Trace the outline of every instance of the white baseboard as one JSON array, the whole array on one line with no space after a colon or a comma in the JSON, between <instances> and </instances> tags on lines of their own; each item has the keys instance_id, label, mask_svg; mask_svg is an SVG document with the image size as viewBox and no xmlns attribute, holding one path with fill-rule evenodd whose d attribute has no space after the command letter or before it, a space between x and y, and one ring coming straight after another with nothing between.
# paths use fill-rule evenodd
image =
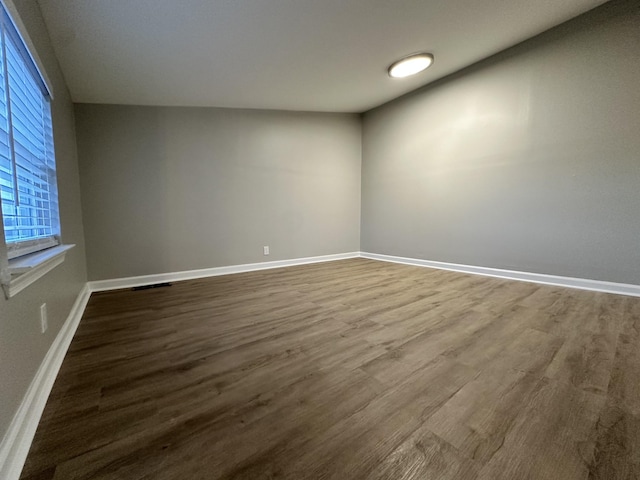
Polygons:
<instances>
[{"instance_id":1,"label":"white baseboard","mask_svg":"<svg viewBox=\"0 0 640 480\"><path fill-rule=\"evenodd\" d=\"M411 265L514 280L593 291L634 296L640 296L640 285L618 283L578 278L500 269L426 260L365 252L351 252L348 253L248 264L166 273L89 282L89 287L92 292L129 288L160 283L194 279L299 265L355 258L364 258Z\"/></svg>"},{"instance_id":2,"label":"white baseboard","mask_svg":"<svg viewBox=\"0 0 640 480\"><path fill-rule=\"evenodd\" d=\"M618 283L577 278L508 270L492 268L449 263L371 253L361 252L360 256L364 258L404 264L459 272L507 279L549 285L632 296L640 296L640 285Z\"/></svg>"},{"instance_id":3,"label":"white baseboard","mask_svg":"<svg viewBox=\"0 0 640 480\"><path fill-rule=\"evenodd\" d=\"M79 323L91 293L86 284L78 295L65 322L48 351L33 379L22 402L11 423L7 432L0 445L0 478L4 480L17 480L20 475L39 422L55 380Z\"/></svg>"},{"instance_id":4,"label":"white baseboard","mask_svg":"<svg viewBox=\"0 0 640 480\"><path fill-rule=\"evenodd\" d=\"M246 272L308 264L355 258L360 256L360 252L350 252L348 253L327 255L275 261L219 267L186 271L139 276L105 280L93 281L89 282L89 287L92 292L129 288L160 283L195 279Z\"/></svg>"}]
</instances>

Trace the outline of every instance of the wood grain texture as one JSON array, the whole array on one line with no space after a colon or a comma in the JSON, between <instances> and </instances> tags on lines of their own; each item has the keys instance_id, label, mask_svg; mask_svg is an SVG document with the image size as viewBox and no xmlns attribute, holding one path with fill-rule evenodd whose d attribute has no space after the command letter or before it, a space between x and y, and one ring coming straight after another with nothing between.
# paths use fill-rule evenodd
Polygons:
<instances>
[{"instance_id":1,"label":"wood grain texture","mask_svg":"<svg viewBox=\"0 0 640 480\"><path fill-rule=\"evenodd\" d=\"M640 299L358 259L178 282L166 288L93 294L56 381L23 471L23 480L126 479L369 479L508 480L639 479L640 469Z\"/></svg>"}]
</instances>

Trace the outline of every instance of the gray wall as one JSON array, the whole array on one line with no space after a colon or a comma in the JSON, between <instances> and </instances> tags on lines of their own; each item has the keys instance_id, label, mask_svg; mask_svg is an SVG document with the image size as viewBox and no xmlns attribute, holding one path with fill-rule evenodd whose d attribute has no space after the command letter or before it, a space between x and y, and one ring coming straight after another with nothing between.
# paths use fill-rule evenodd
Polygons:
<instances>
[{"instance_id":1,"label":"gray wall","mask_svg":"<svg viewBox=\"0 0 640 480\"><path fill-rule=\"evenodd\" d=\"M465 264L640 284L640 6L639 2L614 2L425 89L366 113L363 122L362 251Z\"/></svg>"},{"instance_id":2,"label":"gray wall","mask_svg":"<svg viewBox=\"0 0 640 480\"><path fill-rule=\"evenodd\" d=\"M62 233L64 243L76 243L76 247L68 252L64 263L9 300L0 294L0 439L3 437L30 383L45 355L67 317L78 294L86 281L85 258L74 125L73 108L68 92L49 41L48 34L36 3L30 0L14 0L24 23L53 84L55 99L52 106ZM49 329L44 335L40 333L39 306L47 302Z\"/></svg>"},{"instance_id":3,"label":"gray wall","mask_svg":"<svg viewBox=\"0 0 640 480\"><path fill-rule=\"evenodd\" d=\"M89 277L95 280L357 251L359 247L361 138L360 120L357 115L300 113L206 108L141 107L77 104L76 117ZM271 255L263 256L263 245L271 246Z\"/></svg>"}]
</instances>

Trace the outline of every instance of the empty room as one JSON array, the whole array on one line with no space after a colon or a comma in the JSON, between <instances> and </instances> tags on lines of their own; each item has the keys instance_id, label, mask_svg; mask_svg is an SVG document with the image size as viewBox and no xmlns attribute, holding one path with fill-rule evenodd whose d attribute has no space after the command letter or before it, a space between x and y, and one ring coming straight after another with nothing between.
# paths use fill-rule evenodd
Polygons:
<instances>
[{"instance_id":1,"label":"empty room","mask_svg":"<svg viewBox=\"0 0 640 480\"><path fill-rule=\"evenodd\" d=\"M332 479L337 480L640 480L640 4L639 0L485 1L403 0L0 0L0 219L0 480Z\"/></svg>"}]
</instances>

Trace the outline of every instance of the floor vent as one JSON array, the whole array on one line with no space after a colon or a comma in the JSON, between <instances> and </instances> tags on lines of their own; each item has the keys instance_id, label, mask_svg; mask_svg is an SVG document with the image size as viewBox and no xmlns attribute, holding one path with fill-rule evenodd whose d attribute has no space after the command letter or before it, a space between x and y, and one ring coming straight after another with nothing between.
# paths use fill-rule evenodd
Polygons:
<instances>
[{"instance_id":1,"label":"floor vent","mask_svg":"<svg viewBox=\"0 0 640 480\"><path fill-rule=\"evenodd\" d=\"M167 282L163 283L160 283L148 285L133 287L132 290L133 291L143 290L157 288L165 287L169 287L173 285L172 284Z\"/></svg>"}]
</instances>

